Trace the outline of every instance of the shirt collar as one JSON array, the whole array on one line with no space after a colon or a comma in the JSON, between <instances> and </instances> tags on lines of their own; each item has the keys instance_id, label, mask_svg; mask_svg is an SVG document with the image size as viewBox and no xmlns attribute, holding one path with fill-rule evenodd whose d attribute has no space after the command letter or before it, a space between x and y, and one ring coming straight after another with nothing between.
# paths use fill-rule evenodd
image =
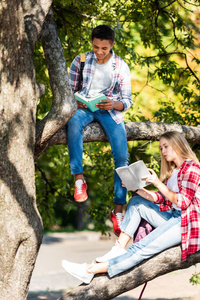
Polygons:
<instances>
[{"instance_id":1,"label":"shirt collar","mask_svg":"<svg viewBox=\"0 0 200 300\"><path fill-rule=\"evenodd\" d=\"M183 168L186 164L186 163L191 161L193 160L189 158L185 160L180 167L179 170Z\"/></svg>"}]
</instances>

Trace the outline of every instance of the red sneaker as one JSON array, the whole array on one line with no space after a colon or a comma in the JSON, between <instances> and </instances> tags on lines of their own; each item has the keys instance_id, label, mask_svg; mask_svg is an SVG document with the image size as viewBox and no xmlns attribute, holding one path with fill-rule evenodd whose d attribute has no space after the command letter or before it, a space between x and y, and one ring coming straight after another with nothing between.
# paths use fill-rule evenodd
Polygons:
<instances>
[{"instance_id":1,"label":"red sneaker","mask_svg":"<svg viewBox=\"0 0 200 300\"><path fill-rule=\"evenodd\" d=\"M87 200L88 196L87 195L87 191L86 193L87 186L86 182L80 179L75 182L75 191L74 195L75 201L79 202L83 202Z\"/></svg>"},{"instance_id":2,"label":"red sneaker","mask_svg":"<svg viewBox=\"0 0 200 300\"><path fill-rule=\"evenodd\" d=\"M113 210L110 214L111 221L113 222L113 231L116 236L119 236L121 232L120 227L119 227L123 219L124 218L122 213L118 213L116 214L112 213L114 212Z\"/></svg>"}]
</instances>

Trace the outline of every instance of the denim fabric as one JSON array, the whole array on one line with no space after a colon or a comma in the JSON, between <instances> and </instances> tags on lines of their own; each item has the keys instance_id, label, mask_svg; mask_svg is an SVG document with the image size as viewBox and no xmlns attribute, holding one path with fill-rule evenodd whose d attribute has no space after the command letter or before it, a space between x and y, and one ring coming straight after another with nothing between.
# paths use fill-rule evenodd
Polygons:
<instances>
[{"instance_id":1,"label":"denim fabric","mask_svg":"<svg viewBox=\"0 0 200 300\"><path fill-rule=\"evenodd\" d=\"M166 249L181 243L181 211L174 211L170 210L166 211L160 211L158 205L143 198L139 196L136 196L131 199L129 203L125 217L120 227L122 232L126 233L132 238L139 225L141 218L142 218L149 222L155 229L145 237L137 243L135 243L129 248L127 253L123 255L117 257L108 261L108 273L110 277L112 277L140 263L142 260L147 259L160 252Z\"/></svg>"},{"instance_id":2,"label":"denim fabric","mask_svg":"<svg viewBox=\"0 0 200 300\"><path fill-rule=\"evenodd\" d=\"M126 133L125 129L124 122L117 124L111 117L107 111L103 110L99 110L92 112L87 109L77 109L76 113L69 121L67 124L67 136L71 173L72 175L77 174L83 173L82 159L83 151L83 145L82 132L86 125L94 121L99 122L108 138L111 147L114 160L115 168L128 165L128 151ZM115 170L114 175L114 190L115 194L114 201L117 204L126 204L126 195L127 191L126 188L122 187L121 181L118 175Z\"/></svg>"}]
</instances>

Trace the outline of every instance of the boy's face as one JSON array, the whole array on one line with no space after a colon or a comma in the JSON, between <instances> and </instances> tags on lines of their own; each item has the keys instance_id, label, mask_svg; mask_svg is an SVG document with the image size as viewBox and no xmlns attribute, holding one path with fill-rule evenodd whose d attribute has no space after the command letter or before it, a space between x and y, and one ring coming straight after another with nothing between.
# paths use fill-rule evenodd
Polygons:
<instances>
[{"instance_id":1,"label":"boy's face","mask_svg":"<svg viewBox=\"0 0 200 300\"><path fill-rule=\"evenodd\" d=\"M110 56L110 51L115 43L111 44L110 40L105 40L107 39L102 40L97 38L94 38L92 42L92 45L93 51L95 54L97 58L99 63L104 63L108 61L111 55Z\"/></svg>"}]
</instances>

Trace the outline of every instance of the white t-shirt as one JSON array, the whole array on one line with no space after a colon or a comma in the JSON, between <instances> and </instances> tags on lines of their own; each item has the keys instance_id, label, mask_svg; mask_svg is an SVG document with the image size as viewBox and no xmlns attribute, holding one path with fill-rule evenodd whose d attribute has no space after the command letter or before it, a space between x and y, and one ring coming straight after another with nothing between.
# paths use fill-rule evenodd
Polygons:
<instances>
[{"instance_id":1,"label":"white t-shirt","mask_svg":"<svg viewBox=\"0 0 200 300\"><path fill-rule=\"evenodd\" d=\"M177 177L179 170L180 169L174 169L172 175L168 180L167 185L168 188L174 192L179 192ZM172 207L177 210L181 210L176 204L172 203Z\"/></svg>"},{"instance_id":2,"label":"white t-shirt","mask_svg":"<svg viewBox=\"0 0 200 300\"><path fill-rule=\"evenodd\" d=\"M104 64L96 64L95 72L93 77L91 85L89 90L88 97L93 97L97 96L97 95L105 92L111 85L113 76L112 59L112 54L108 61Z\"/></svg>"}]
</instances>

